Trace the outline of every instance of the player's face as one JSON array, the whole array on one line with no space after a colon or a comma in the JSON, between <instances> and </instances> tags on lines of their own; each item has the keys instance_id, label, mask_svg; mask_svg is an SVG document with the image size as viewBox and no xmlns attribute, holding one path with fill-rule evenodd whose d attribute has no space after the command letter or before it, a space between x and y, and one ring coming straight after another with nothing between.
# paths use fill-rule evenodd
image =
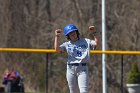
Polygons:
<instances>
[{"instance_id":1,"label":"player's face","mask_svg":"<svg viewBox=\"0 0 140 93\"><path fill-rule=\"evenodd\" d=\"M73 32L69 33L70 40L72 41L76 41L78 39L77 34L77 32L75 31L71 31Z\"/></svg>"}]
</instances>

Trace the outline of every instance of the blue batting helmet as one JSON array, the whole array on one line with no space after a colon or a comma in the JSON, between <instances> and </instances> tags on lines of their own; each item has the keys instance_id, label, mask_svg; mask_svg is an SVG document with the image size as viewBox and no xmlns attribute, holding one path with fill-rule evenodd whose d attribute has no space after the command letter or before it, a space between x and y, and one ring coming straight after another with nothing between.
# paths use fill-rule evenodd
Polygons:
<instances>
[{"instance_id":1,"label":"blue batting helmet","mask_svg":"<svg viewBox=\"0 0 140 93\"><path fill-rule=\"evenodd\" d=\"M64 29L64 35L66 36L71 32L76 31L74 30L78 30L76 26L73 24L69 24L65 26Z\"/></svg>"}]
</instances>

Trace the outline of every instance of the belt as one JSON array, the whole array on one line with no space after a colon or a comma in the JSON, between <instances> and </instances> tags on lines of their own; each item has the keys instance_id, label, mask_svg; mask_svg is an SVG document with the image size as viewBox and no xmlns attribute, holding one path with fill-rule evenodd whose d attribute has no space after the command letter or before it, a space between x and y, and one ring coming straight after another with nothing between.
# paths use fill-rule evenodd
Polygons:
<instances>
[{"instance_id":1,"label":"belt","mask_svg":"<svg viewBox=\"0 0 140 93\"><path fill-rule=\"evenodd\" d=\"M67 65L76 66L80 66L80 65L84 66L88 65L85 63L72 63Z\"/></svg>"}]
</instances>

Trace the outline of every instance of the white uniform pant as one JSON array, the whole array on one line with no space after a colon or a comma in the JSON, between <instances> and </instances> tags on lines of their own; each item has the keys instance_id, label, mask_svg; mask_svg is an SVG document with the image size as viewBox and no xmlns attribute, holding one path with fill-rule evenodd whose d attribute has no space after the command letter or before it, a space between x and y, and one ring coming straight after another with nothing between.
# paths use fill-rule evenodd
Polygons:
<instances>
[{"instance_id":1,"label":"white uniform pant","mask_svg":"<svg viewBox=\"0 0 140 93\"><path fill-rule=\"evenodd\" d=\"M88 79L89 81L88 72L88 67L87 66L83 66L81 65L77 66L67 65L67 74L66 75L69 88L70 92L71 93L79 93L78 91L80 91L80 93L89 93L88 92Z\"/></svg>"}]
</instances>

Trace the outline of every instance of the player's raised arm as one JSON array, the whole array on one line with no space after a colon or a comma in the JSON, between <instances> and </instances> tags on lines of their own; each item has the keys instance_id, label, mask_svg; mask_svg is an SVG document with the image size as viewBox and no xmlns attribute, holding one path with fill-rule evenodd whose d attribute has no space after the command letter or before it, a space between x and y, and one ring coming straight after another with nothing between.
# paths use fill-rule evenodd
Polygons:
<instances>
[{"instance_id":1,"label":"player's raised arm","mask_svg":"<svg viewBox=\"0 0 140 93\"><path fill-rule=\"evenodd\" d=\"M54 46L55 50L59 52L60 51L59 47L60 43L60 36L62 32L62 30L60 29L56 29L55 32L55 37Z\"/></svg>"},{"instance_id":2,"label":"player's raised arm","mask_svg":"<svg viewBox=\"0 0 140 93\"><path fill-rule=\"evenodd\" d=\"M96 35L97 32L96 31L95 26L89 26L89 30L90 32L94 37L95 43L96 41L96 47L98 44L98 39Z\"/></svg>"}]
</instances>

